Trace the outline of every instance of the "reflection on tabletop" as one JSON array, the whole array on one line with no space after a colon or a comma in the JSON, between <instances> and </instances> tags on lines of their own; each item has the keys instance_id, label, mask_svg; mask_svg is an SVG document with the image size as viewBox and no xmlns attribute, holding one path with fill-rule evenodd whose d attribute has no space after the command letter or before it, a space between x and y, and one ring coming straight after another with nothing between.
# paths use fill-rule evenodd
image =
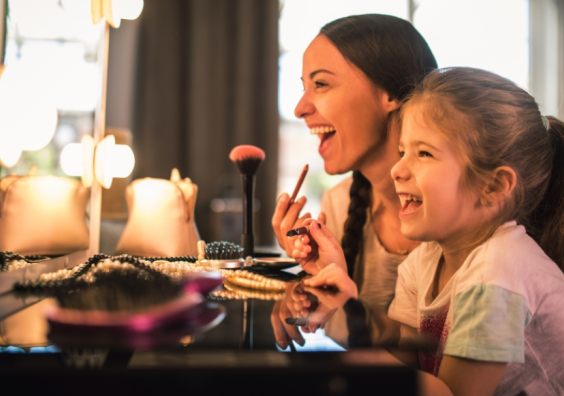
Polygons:
<instances>
[{"instance_id":1,"label":"reflection on tabletop","mask_svg":"<svg viewBox=\"0 0 564 396\"><path fill-rule=\"evenodd\" d=\"M225 308L219 304L207 301L204 295L222 284L220 274L206 273L176 281L154 274L142 274L120 270L98 275L101 280L86 287L61 288L51 292L52 296L9 316L0 322L2 333L2 344L27 348L33 346L44 346L53 343L62 348L75 347L115 347L125 349L146 349L162 346L176 345L219 324L225 316Z\"/></svg>"},{"instance_id":2,"label":"reflection on tabletop","mask_svg":"<svg viewBox=\"0 0 564 396\"><path fill-rule=\"evenodd\" d=\"M276 302L271 313L271 322L276 341L281 349L301 350L313 334L322 333L338 344L343 350L347 349L382 347L394 350L398 348L399 334L399 324L388 317L386 310L382 308L369 307L360 300L351 299L346 295L333 287L321 288L305 286L302 280L289 282L284 297ZM423 337L412 341L407 347L422 350L433 350L436 346L436 342Z\"/></svg>"},{"instance_id":3,"label":"reflection on tabletop","mask_svg":"<svg viewBox=\"0 0 564 396\"><path fill-rule=\"evenodd\" d=\"M251 269L184 273L180 278L169 277L164 270L155 270L157 262L147 264L131 260L126 265L104 260L94 265L87 263L77 267L41 275L38 281L23 283L12 295L27 299L33 296L45 299L1 320L1 345L24 348L55 345L60 348L101 347L137 350L186 347L205 349L227 348L302 351L342 351L356 348L387 347L394 346L397 339L396 325L384 313L365 308L361 301L349 300L333 288L306 288L293 269L256 267ZM166 266L179 264L168 262Z\"/></svg>"}]
</instances>

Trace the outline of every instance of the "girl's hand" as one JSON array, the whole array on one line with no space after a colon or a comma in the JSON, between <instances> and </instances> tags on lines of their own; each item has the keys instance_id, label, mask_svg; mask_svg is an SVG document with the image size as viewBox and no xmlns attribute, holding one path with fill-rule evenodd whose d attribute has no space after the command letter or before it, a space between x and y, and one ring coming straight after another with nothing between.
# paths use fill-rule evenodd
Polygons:
<instances>
[{"instance_id":1,"label":"girl's hand","mask_svg":"<svg viewBox=\"0 0 564 396\"><path fill-rule=\"evenodd\" d=\"M290 230L302 226L305 220L311 218L311 214L307 213L300 217L300 213L307 201L305 196L294 202L290 202L290 197L287 193L283 193L278 199L271 222L273 229L275 235L281 248L284 249L287 255L290 257L293 249L293 239L285 235Z\"/></svg>"},{"instance_id":2,"label":"girl's hand","mask_svg":"<svg viewBox=\"0 0 564 396\"><path fill-rule=\"evenodd\" d=\"M309 233L296 238L294 242L294 248L292 251L291 256L296 259L307 273L316 274L330 263L334 263L346 272L346 261L341 247L339 243L325 225L318 221L312 220L303 222L309 225Z\"/></svg>"},{"instance_id":3,"label":"girl's hand","mask_svg":"<svg viewBox=\"0 0 564 396\"><path fill-rule=\"evenodd\" d=\"M326 287L338 289L339 297L338 296L339 302L342 301L346 302L350 298L358 299L358 289L355 283L348 275L347 271L341 266L334 263L330 263L322 269L315 275L313 277L304 279L304 285L310 287ZM329 301L325 301L330 305Z\"/></svg>"}]
</instances>

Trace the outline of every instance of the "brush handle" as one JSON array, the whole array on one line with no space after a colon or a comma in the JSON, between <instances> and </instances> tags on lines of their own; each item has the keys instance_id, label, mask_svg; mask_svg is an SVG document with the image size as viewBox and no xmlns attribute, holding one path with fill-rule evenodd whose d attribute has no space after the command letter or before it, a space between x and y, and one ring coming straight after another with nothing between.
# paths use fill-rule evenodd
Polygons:
<instances>
[{"instance_id":1,"label":"brush handle","mask_svg":"<svg viewBox=\"0 0 564 396\"><path fill-rule=\"evenodd\" d=\"M254 175L248 175L242 174L243 200L243 230L241 238L241 244L243 247L243 257L254 256L254 238L253 225L254 213L253 209L254 197Z\"/></svg>"}]
</instances>

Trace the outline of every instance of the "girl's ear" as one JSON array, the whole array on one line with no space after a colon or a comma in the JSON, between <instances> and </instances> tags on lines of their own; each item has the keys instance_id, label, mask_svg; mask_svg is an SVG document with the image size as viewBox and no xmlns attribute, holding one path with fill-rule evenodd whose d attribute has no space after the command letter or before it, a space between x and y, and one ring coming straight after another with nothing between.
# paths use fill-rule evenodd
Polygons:
<instances>
[{"instance_id":1,"label":"girl's ear","mask_svg":"<svg viewBox=\"0 0 564 396\"><path fill-rule=\"evenodd\" d=\"M480 199L480 203L484 206L489 206L503 204L506 200L510 198L516 186L517 180L517 175L513 168L506 166L500 166L493 171L491 178L483 190Z\"/></svg>"}]
</instances>

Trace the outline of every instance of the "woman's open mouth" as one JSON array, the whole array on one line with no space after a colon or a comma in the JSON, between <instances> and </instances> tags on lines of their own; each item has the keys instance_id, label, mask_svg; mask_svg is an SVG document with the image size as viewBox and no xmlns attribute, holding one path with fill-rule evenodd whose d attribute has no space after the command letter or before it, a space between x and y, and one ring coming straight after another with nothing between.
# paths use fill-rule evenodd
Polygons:
<instances>
[{"instance_id":1,"label":"woman's open mouth","mask_svg":"<svg viewBox=\"0 0 564 396\"><path fill-rule=\"evenodd\" d=\"M320 142L318 150L322 157L327 150L330 144L330 141L336 132L334 127L330 126L318 126L310 128L310 133L318 135L320 138Z\"/></svg>"}]
</instances>

